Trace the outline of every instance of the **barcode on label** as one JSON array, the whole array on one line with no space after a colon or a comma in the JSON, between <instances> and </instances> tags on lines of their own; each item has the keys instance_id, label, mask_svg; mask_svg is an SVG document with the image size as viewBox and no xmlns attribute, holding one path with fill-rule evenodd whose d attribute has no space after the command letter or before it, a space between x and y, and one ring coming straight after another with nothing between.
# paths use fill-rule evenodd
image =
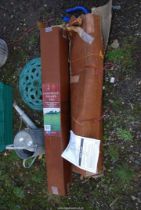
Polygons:
<instances>
[{"instance_id":1,"label":"barcode on label","mask_svg":"<svg viewBox=\"0 0 141 210\"><path fill-rule=\"evenodd\" d=\"M44 125L44 127L45 131L50 132L51 130L51 125Z\"/></svg>"}]
</instances>

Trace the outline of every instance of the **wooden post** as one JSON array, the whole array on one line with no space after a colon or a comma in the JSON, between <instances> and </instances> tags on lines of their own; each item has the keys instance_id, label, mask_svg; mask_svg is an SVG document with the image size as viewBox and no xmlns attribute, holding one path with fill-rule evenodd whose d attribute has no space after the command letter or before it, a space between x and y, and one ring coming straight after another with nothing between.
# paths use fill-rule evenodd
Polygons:
<instances>
[{"instance_id":1,"label":"wooden post","mask_svg":"<svg viewBox=\"0 0 141 210\"><path fill-rule=\"evenodd\" d=\"M48 192L58 195L66 195L68 191L68 187L71 180L71 168L70 164L61 157L62 152L66 147L68 143L69 139L70 123L70 116L69 103L70 99L69 92L69 79L68 56L69 51L68 46L68 40L64 31L64 30L58 27L48 28L40 28L41 46L42 74L42 85L43 97L44 119L45 138L46 156L46 162L48 186Z\"/></svg>"}]
</instances>

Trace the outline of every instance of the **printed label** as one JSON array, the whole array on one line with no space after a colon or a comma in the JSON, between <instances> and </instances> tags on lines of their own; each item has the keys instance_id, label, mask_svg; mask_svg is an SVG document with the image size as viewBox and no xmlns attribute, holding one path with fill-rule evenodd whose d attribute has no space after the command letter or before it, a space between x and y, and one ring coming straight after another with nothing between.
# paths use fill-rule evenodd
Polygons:
<instances>
[{"instance_id":1,"label":"printed label","mask_svg":"<svg viewBox=\"0 0 141 210\"><path fill-rule=\"evenodd\" d=\"M97 167L100 151L100 140L97 139L84 137L76 135L71 131L70 139L69 143L67 147L64 151L61 156L65 159L73 164L78 167L89 172L93 173L97 173Z\"/></svg>"},{"instance_id":2,"label":"printed label","mask_svg":"<svg viewBox=\"0 0 141 210\"><path fill-rule=\"evenodd\" d=\"M55 136L59 134L61 129L60 109L60 91L59 85L50 83L50 84L43 85L43 102L44 124L44 129L46 133L46 134L51 135L55 135Z\"/></svg>"}]
</instances>

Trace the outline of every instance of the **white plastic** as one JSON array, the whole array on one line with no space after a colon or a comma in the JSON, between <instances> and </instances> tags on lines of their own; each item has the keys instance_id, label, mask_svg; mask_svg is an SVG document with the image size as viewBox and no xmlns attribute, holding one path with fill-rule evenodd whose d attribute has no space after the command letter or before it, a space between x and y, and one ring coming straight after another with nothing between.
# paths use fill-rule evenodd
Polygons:
<instances>
[{"instance_id":1,"label":"white plastic","mask_svg":"<svg viewBox=\"0 0 141 210\"><path fill-rule=\"evenodd\" d=\"M115 82L115 77L111 77L110 79L110 83L114 84Z\"/></svg>"},{"instance_id":2,"label":"white plastic","mask_svg":"<svg viewBox=\"0 0 141 210\"><path fill-rule=\"evenodd\" d=\"M5 63L8 57L8 48L6 42L2 39L0 39L0 67L2 67Z\"/></svg>"}]
</instances>

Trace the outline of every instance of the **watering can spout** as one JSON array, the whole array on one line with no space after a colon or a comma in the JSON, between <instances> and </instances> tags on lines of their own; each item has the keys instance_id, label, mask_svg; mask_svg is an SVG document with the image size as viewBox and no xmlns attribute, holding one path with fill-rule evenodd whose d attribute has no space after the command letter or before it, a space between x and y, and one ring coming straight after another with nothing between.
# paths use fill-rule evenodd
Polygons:
<instances>
[{"instance_id":1,"label":"watering can spout","mask_svg":"<svg viewBox=\"0 0 141 210\"><path fill-rule=\"evenodd\" d=\"M36 147L28 147L16 146L13 144L9 145L7 145L6 148L8 150L27 150L31 152L34 152L35 148Z\"/></svg>"},{"instance_id":2,"label":"watering can spout","mask_svg":"<svg viewBox=\"0 0 141 210\"><path fill-rule=\"evenodd\" d=\"M25 113L16 103L15 101L13 104L13 106L21 118L29 128L36 129L37 129L37 125L36 127L35 123L32 122L32 121Z\"/></svg>"}]
</instances>

